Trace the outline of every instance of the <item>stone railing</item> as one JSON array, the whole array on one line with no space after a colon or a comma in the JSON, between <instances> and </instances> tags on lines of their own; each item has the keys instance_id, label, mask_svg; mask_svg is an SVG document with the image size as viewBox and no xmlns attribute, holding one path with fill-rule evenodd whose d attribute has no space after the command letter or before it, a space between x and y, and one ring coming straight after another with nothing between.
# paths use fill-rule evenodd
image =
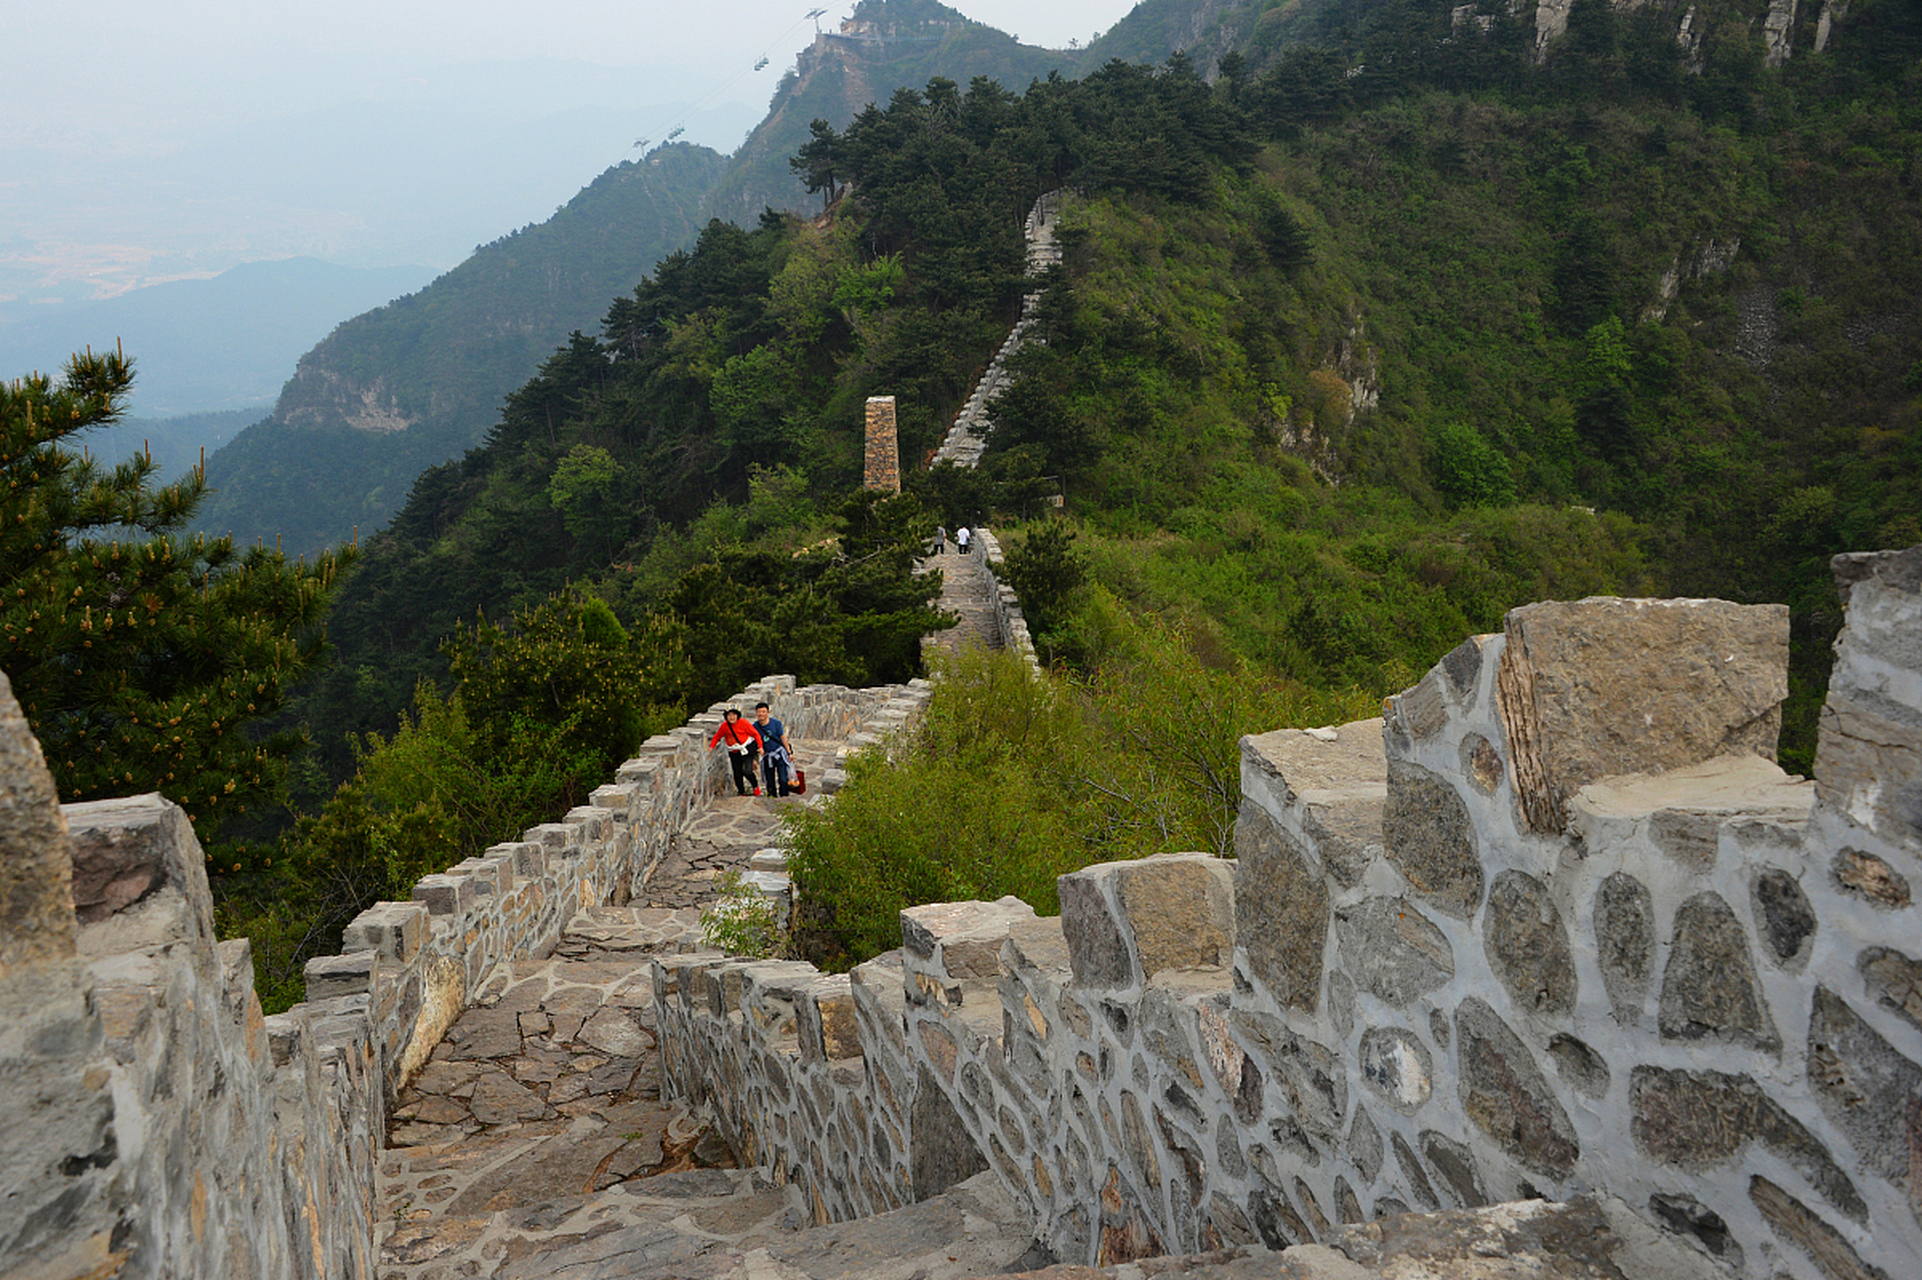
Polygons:
<instances>
[{"instance_id":1,"label":"stone railing","mask_svg":"<svg viewBox=\"0 0 1922 1280\"><path fill-rule=\"evenodd\" d=\"M319 1002L263 1020L247 941L216 942L203 853L181 809L155 795L58 807L50 775L4 678L0 676L0 865L7 906L0 928L0 1099L0 1274L12 1276L369 1276L373 1270L374 1163L382 1131L382 1093L364 999Z\"/></svg>"},{"instance_id":2,"label":"stone railing","mask_svg":"<svg viewBox=\"0 0 1922 1280\"><path fill-rule=\"evenodd\" d=\"M650 739L585 806L417 884L411 902L376 904L345 930L345 953L310 963L306 1003L263 1019L247 941L216 942L203 853L181 809L156 795L59 807L41 754L0 675L0 1081L0 1275L360 1277L374 1274L375 1165L392 1096L501 962L548 953L581 907L624 900L644 883L689 811L725 786L726 761L706 748L722 703L675 732ZM798 738L846 738L858 748L912 722L928 697L926 683L866 690L795 686L792 677L769 677L730 703L747 707L764 697ZM832 768L815 785L828 794L840 781Z\"/></svg>"},{"instance_id":3,"label":"stone railing","mask_svg":"<svg viewBox=\"0 0 1922 1280\"><path fill-rule=\"evenodd\" d=\"M987 594L994 613L996 630L1002 648L1020 653L1032 668L1040 668L1026 620L1014 587L1000 580L997 572L1001 564L1000 543L988 529L974 530L968 554L978 561L988 585Z\"/></svg>"},{"instance_id":4,"label":"stone railing","mask_svg":"<svg viewBox=\"0 0 1922 1280\"><path fill-rule=\"evenodd\" d=\"M930 460L968 468L976 467L984 451L989 430L988 405L1007 387L1010 376L1006 364L1025 343L1034 322L1029 313L1040 293L1036 292L1024 296L1023 313L992 357L989 364ZM1062 259L1054 234L1062 194L1059 190L1042 195L1034 204L1025 225L1028 274L1034 276Z\"/></svg>"},{"instance_id":5,"label":"stone railing","mask_svg":"<svg viewBox=\"0 0 1922 1280\"><path fill-rule=\"evenodd\" d=\"M926 1196L985 1165L1032 1211L1037 1235L1070 1263L1327 1238L1334 1226L1397 1212L1599 1192L1619 1198L1687 1248L1743 1276L1894 1277L1922 1271L1922 964L1910 877L1922 870L1922 550L1837 559L1848 601L1812 784L1783 774L1771 761L1785 679L1787 611L1706 601L1595 600L1514 610L1503 634L1469 640L1371 722L1246 738L1235 860L1184 854L1089 868L1061 879L1062 917L1041 920L1019 902L943 904L903 913L903 949L841 976L699 954L656 961L665 1091L705 1099L744 1154L805 1189L822 1221L856 1216Z\"/></svg>"}]
</instances>

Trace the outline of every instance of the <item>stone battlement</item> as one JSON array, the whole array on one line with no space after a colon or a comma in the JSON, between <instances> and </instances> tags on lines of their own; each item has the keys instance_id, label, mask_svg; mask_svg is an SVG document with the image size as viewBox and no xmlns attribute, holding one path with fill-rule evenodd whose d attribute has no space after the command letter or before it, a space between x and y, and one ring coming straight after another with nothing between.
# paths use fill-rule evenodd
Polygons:
<instances>
[{"instance_id":1,"label":"stone battlement","mask_svg":"<svg viewBox=\"0 0 1922 1280\"><path fill-rule=\"evenodd\" d=\"M588 804L416 884L410 902L377 904L349 924L343 953L309 963L305 1004L263 1019L247 940L216 942L203 852L181 809L156 795L60 807L40 752L2 675L0 682L0 1083L0 1273L9 1276L357 1277L375 1273L376 1162L394 1096L478 990L507 962L548 954L583 907L622 901L645 882L690 811L724 789L727 764L706 746L722 705L647 743ZM797 736L876 742L917 718L928 694L925 683L865 690L811 685L778 675L746 689L734 706L766 698ZM838 768L815 781L824 794L838 787Z\"/></svg>"},{"instance_id":2,"label":"stone battlement","mask_svg":"<svg viewBox=\"0 0 1922 1280\"><path fill-rule=\"evenodd\" d=\"M1021 902L941 904L903 912L903 949L835 977L798 965L689 954L655 961L666 1089L707 1102L741 1153L802 1187L823 1222L917 1201L986 1167L1030 1210L1038 1237L1067 1262L1109 1264L1158 1253L1326 1240L1341 1225L1404 1211L1600 1193L1625 1203L1705 1262L1747 1276L1897 1277L1922 1268L1922 1012L1918 920L1909 882L1922 857L1922 549L1837 560L1848 601L1813 783L1784 775L1772 762L1787 649L1787 610L1705 601L1586 600L1513 610L1502 634L1468 640L1370 722L1244 738L1235 860L1183 854L1091 867L1061 879L1062 917L1040 920Z\"/></svg>"}]
</instances>

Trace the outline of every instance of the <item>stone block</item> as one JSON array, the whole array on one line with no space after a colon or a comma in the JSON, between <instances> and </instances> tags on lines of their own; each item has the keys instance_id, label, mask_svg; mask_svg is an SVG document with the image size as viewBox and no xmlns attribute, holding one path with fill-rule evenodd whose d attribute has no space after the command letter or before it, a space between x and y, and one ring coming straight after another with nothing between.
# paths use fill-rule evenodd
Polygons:
<instances>
[{"instance_id":1,"label":"stone block","mask_svg":"<svg viewBox=\"0 0 1922 1280\"><path fill-rule=\"evenodd\" d=\"M1602 848L1646 841L1654 850L1690 871L1707 871L1717 862L1721 830L1728 823L1794 825L1805 820L1816 795L1812 784L1788 775L1772 762L1752 755L1727 755L1661 773L1635 773L1599 779L1580 788L1568 801L1568 827L1590 847Z\"/></svg>"},{"instance_id":2,"label":"stone block","mask_svg":"<svg viewBox=\"0 0 1922 1280\"><path fill-rule=\"evenodd\" d=\"M72 852L73 907L81 929L77 942L82 955L102 955L144 947L183 943L211 948L214 938L211 895L205 868L205 856L182 809L152 792L145 795L68 805L63 808Z\"/></svg>"},{"instance_id":3,"label":"stone block","mask_svg":"<svg viewBox=\"0 0 1922 1280\"><path fill-rule=\"evenodd\" d=\"M1471 918L1480 905L1485 882L1474 824L1460 795L1448 780L1403 760L1388 761L1387 797L1382 820L1383 846L1387 857L1419 897L1444 913L1463 919Z\"/></svg>"},{"instance_id":4,"label":"stone block","mask_svg":"<svg viewBox=\"0 0 1922 1280\"><path fill-rule=\"evenodd\" d=\"M1693 1172L1740 1163L1751 1142L1758 1142L1797 1170L1833 1204L1858 1222L1866 1220L1867 1208L1860 1194L1821 1142L1748 1076L1643 1067L1636 1067L1630 1080L1630 1130L1639 1152L1658 1163Z\"/></svg>"},{"instance_id":5,"label":"stone block","mask_svg":"<svg viewBox=\"0 0 1922 1280\"><path fill-rule=\"evenodd\" d=\"M1234 891L1235 935L1252 971L1284 1006L1315 1013L1319 1003L1330 917L1328 889L1295 840L1251 800L1244 798L1235 829L1236 862Z\"/></svg>"},{"instance_id":6,"label":"stone block","mask_svg":"<svg viewBox=\"0 0 1922 1280\"><path fill-rule=\"evenodd\" d=\"M1341 885L1357 884L1372 850L1381 845L1383 807L1387 793L1387 770L1380 718L1319 730L1283 730L1241 739L1241 791L1278 823L1295 828L1311 847L1308 851Z\"/></svg>"},{"instance_id":7,"label":"stone block","mask_svg":"<svg viewBox=\"0 0 1922 1280\"><path fill-rule=\"evenodd\" d=\"M450 874L425 875L412 887L412 900L423 904L432 916L453 918L463 916L472 908L475 898L475 886L471 876Z\"/></svg>"},{"instance_id":8,"label":"stone block","mask_svg":"<svg viewBox=\"0 0 1922 1280\"><path fill-rule=\"evenodd\" d=\"M1447 984L1455 974L1455 959L1445 934L1404 897L1374 897L1334 912L1335 930L1343 966L1359 978L1361 986L1382 1001L1398 1006L1409 1004L1419 996Z\"/></svg>"},{"instance_id":9,"label":"stone block","mask_svg":"<svg viewBox=\"0 0 1922 1280\"><path fill-rule=\"evenodd\" d=\"M1527 1047L1485 1002L1470 996L1456 1009L1460 1097L1465 1113L1505 1154L1527 1169L1549 1177L1564 1178L1571 1173L1580 1154L1580 1144L1567 1115Z\"/></svg>"},{"instance_id":10,"label":"stone block","mask_svg":"<svg viewBox=\"0 0 1922 1280\"><path fill-rule=\"evenodd\" d=\"M1922 1187L1917 1186L1916 1152L1922 1152L1922 1066L1900 1053L1841 998L1827 988L1816 987L1808 1032L1808 1079L1822 1112L1847 1138L1866 1167L1902 1190L1915 1203L1922 1202Z\"/></svg>"},{"instance_id":11,"label":"stone block","mask_svg":"<svg viewBox=\"0 0 1922 1280\"><path fill-rule=\"evenodd\" d=\"M901 914L904 950L912 968L921 968L947 986L978 980L998 979L1002 946L1012 925L1036 918L1032 907L1010 894L992 903L976 901L932 904L906 909Z\"/></svg>"},{"instance_id":12,"label":"stone block","mask_svg":"<svg viewBox=\"0 0 1922 1280\"><path fill-rule=\"evenodd\" d=\"M606 811L615 822L626 822L630 816L630 806L637 797L638 787L631 783L615 783L597 787L589 794L590 806Z\"/></svg>"},{"instance_id":13,"label":"stone block","mask_svg":"<svg viewBox=\"0 0 1922 1280\"><path fill-rule=\"evenodd\" d=\"M1099 874L1110 879L1123 928L1131 935L1133 956L1139 980L1149 980L1166 968L1224 967L1232 961L1234 945L1233 865L1205 853L1164 854L1089 868L1078 874Z\"/></svg>"},{"instance_id":14,"label":"stone block","mask_svg":"<svg viewBox=\"0 0 1922 1280\"><path fill-rule=\"evenodd\" d=\"M1812 906L1794 876L1779 868L1761 868L1752 878L1750 884L1751 908L1757 933L1764 946L1764 953L1777 967L1798 968L1806 960L1818 923Z\"/></svg>"},{"instance_id":15,"label":"stone block","mask_svg":"<svg viewBox=\"0 0 1922 1280\"><path fill-rule=\"evenodd\" d=\"M1412 1114L1429 1100L1433 1087L1433 1064L1431 1051L1414 1033L1398 1027L1370 1028L1361 1038L1357 1062L1361 1079L1377 1096L1398 1110Z\"/></svg>"},{"instance_id":16,"label":"stone block","mask_svg":"<svg viewBox=\"0 0 1922 1280\"><path fill-rule=\"evenodd\" d=\"M526 842L506 842L491 846L484 852L484 856L503 855L511 858L516 880L537 880L544 875L547 868L546 853L542 846Z\"/></svg>"},{"instance_id":17,"label":"stone block","mask_svg":"<svg viewBox=\"0 0 1922 1280\"><path fill-rule=\"evenodd\" d=\"M1807 1254L1827 1280L1894 1280L1883 1269L1867 1264L1836 1229L1767 1178L1755 1174L1750 1180L1750 1198L1772 1230Z\"/></svg>"},{"instance_id":18,"label":"stone block","mask_svg":"<svg viewBox=\"0 0 1922 1280\"><path fill-rule=\"evenodd\" d=\"M1542 833L1558 833L1567 824L1567 803L1578 789L1601 778L1635 772L1666 772L1725 755L1774 757L1786 684L1788 609L1781 605L1744 606L1716 600L1641 600L1598 597L1576 602L1543 602L1512 610L1507 617L1497 686L1512 778L1526 827Z\"/></svg>"},{"instance_id":19,"label":"stone block","mask_svg":"<svg viewBox=\"0 0 1922 1280\"><path fill-rule=\"evenodd\" d=\"M1543 882L1520 871L1507 871L1496 877L1490 891L1483 925L1486 953L1493 969L1517 1007L1545 1015L1562 1016L1573 1011L1576 993L1576 975L1568 936L1555 902Z\"/></svg>"},{"instance_id":20,"label":"stone block","mask_svg":"<svg viewBox=\"0 0 1922 1280\"><path fill-rule=\"evenodd\" d=\"M374 992L379 984L380 966L380 952L368 949L331 956L314 957L308 960L304 969L306 1000L313 1001Z\"/></svg>"},{"instance_id":21,"label":"stone block","mask_svg":"<svg viewBox=\"0 0 1922 1280\"><path fill-rule=\"evenodd\" d=\"M1677 911L1667 967L1664 972L1660 1001L1659 1027L1663 1040L1713 1040L1779 1053L1781 1044L1760 983L1745 933L1733 910L1718 894L1704 893L1687 899Z\"/></svg>"},{"instance_id":22,"label":"stone block","mask_svg":"<svg viewBox=\"0 0 1922 1280\"><path fill-rule=\"evenodd\" d=\"M75 953L76 929L72 852L67 824L40 746L12 693L10 680L0 671L0 975L29 964L67 959Z\"/></svg>"},{"instance_id":23,"label":"stone block","mask_svg":"<svg viewBox=\"0 0 1922 1280\"><path fill-rule=\"evenodd\" d=\"M1654 908L1651 892L1640 880L1622 871L1607 876L1596 896L1593 921L1597 957L1610 1003L1618 1021L1631 1026L1641 1017L1651 979L1654 950Z\"/></svg>"},{"instance_id":24,"label":"stone block","mask_svg":"<svg viewBox=\"0 0 1922 1280\"><path fill-rule=\"evenodd\" d=\"M343 948L349 950L375 950L388 960L408 964L417 957L427 936L429 911L422 903L383 903L375 905L354 918L343 932Z\"/></svg>"}]
</instances>

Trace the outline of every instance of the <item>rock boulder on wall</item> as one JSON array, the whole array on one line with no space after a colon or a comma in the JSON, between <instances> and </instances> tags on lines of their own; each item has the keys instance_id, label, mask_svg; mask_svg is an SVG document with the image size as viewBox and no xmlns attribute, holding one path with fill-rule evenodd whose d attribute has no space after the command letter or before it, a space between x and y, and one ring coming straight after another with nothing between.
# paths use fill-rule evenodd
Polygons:
<instances>
[{"instance_id":1,"label":"rock boulder on wall","mask_svg":"<svg viewBox=\"0 0 1922 1280\"><path fill-rule=\"evenodd\" d=\"M1519 802L1529 828L1547 835L1566 828L1568 799L1578 788L1603 777L1634 773L1659 773L1735 753L1774 758L1780 727L1779 705L1787 693L1789 611L1782 605L1744 606L1725 601L1592 598L1575 602L1542 602L1509 612L1500 671L1500 704Z\"/></svg>"}]
</instances>

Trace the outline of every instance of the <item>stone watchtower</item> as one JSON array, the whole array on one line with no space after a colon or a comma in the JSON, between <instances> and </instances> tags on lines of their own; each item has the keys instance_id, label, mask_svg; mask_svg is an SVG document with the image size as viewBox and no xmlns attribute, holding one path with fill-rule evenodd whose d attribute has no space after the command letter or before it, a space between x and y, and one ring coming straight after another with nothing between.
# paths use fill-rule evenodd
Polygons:
<instances>
[{"instance_id":1,"label":"stone watchtower","mask_svg":"<svg viewBox=\"0 0 1922 1280\"><path fill-rule=\"evenodd\" d=\"M865 459L864 487L896 493L900 492L895 396L876 396L866 400Z\"/></svg>"}]
</instances>

